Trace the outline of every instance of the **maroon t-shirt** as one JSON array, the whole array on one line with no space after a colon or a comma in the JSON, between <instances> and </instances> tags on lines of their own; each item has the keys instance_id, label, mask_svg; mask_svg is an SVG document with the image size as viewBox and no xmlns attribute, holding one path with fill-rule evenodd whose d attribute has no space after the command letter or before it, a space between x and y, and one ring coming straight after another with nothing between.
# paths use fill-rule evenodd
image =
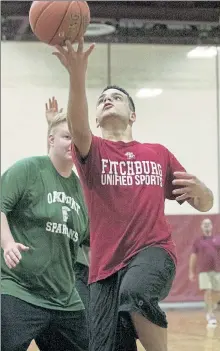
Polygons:
<instances>
[{"instance_id":1,"label":"maroon t-shirt","mask_svg":"<svg viewBox=\"0 0 220 351\"><path fill-rule=\"evenodd\" d=\"M91 148L86 159L82 160L73 145L73 158L82 183L90 219L90 235L91 257L89 283L104 279L126 266L130 259L141 250L150 245L162 247L176 260L175 246L171 237L171 231L164 214L164 208L165 198L174 200L172 180L174 179L173 172L185 170L176 159L164 146L157 144L140 143L136 141L126 143L121 141L117 142L108 141L98 137L93 136Z\"/></svg>"},{"instance_id":2,"label":"maroon t-shirt","mask_svg":"<svg viewBox=\"0 0 220 351\"><path fill-rule=\"evenodd\" d=\"M202 272L208 272L213 271L220 272L220 237L219 235L217 236L203 236L196 239L193 245L192 252L196 254L197 254L197 268L199 273Z\"/></svg>"}]
</instances>

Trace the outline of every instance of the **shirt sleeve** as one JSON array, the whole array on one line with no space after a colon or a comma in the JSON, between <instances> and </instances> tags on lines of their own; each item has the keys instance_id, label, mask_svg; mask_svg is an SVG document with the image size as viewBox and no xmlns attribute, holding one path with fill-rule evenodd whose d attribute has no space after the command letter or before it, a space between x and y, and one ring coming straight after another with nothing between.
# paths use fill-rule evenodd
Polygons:
<instances>
[{"instance_id":1,"label":"shirt sleeve","mask_svg":"<svg viewBox=\"0 0 220 351\"><path fill-rule=\"evenodd\" d=\"M95 170L95 166L97 163L99 159L99 154L100 140L101 138L94 136L92 136L92 140L90 149L88 155L84 158L81 157L75 145L73 143L72 146L72 153L73 161L75 165L81 181L85 183L90 187L92 183L92 176L91 167L93 171L94 174Z\"/></svg>"},{"instance_id":2,"label":"shirt sleeve","mask_svg":"<svg viewBox=\"0 0 220 351\"><path fill-rule=\"evenodd\" d=\"M21 160L16 163L7 170L2 176L1 182L2 186L2 192L1 211L7 215L7 214L13 210L16 205L25 194L28 182L28 164L25 160Z\"/></svg>"},{"instance_id":3,"label":"shirt sleeve","mask_svg":"<svg viewBox=\"0 0 220 351\"><path fill-rule=\"evenodd\" d=\"M166 199L173 200L177 199L176 198L176 196L172 193L175 188L178 188L172 184L172 182L175 178L174 176L174 172L186 172L185 168L184 168L172 153L168 150L167 149L168 157L167 166L167 170L165 186L165 195ZM182 204L184 201L178 203Z\"/></svg>"},{"instance_id":4,"label":"shirt sleeve","mask_svg":"<svg viewBox=\"0 0 220 351\"><path fill-rule=\"evenodd\" d=\"M197 254L198 252L198 240L195 240L192 247L192 253Z\"/></svg>"},{"instance_id":5,"label":"shirt sleeve","mask_svg":"<svg viewBox=\"0 0 220 351\"><path fill-rule=\"evenodd\" d=\"M88 224L86 229L82 237L82 242L81 240L80 246L84 245L85 246L90 247L90 233L89 226L89 222L88 220Z\"/></svg>"}]
</instances>

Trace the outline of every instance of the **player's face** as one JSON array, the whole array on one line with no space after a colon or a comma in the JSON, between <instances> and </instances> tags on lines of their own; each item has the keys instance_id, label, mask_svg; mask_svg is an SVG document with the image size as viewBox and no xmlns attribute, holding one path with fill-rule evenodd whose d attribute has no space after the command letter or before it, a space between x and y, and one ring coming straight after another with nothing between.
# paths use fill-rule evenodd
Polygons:
<instances>
[{"instance_id":1,"label":"player's face","mask_svg":"<svg viewBox=\"0 0 220 351\"><path fill-rule=\"evenodd\" d=\"M54 154L55 156L61 158L59 159L70 161L72 160L71 149L71 137L70 133L68 129L68 126L66 122L59 124L53 131L53 136L50 137L50 144L51 150Z\"/></svg>"},{"instance_id":2,"label":"player's face","mask_svg":"<svg viewBox=\"0 0 220 351\"><path fill-rule=\"evenodd\" d=\"M120 120L123 124L128 125L129 122L134 122L136 117L134 112L132 112L129 105L129 101L127 95L120 91L116 89L109 89L104 92L99 98L97 104L96 117L97 126L104 127L106 123L112 122L116 120Z\"/></svg>"},{"instance_id":3,"label":"player's face","mask_svg":"<svg viewBox=\"0 0 220 351\"><path fill-rule=\"evenodd\" d=\"M205 219L204 221L203 219L201 226L202 230L205 235L209 235L211 233L212 229L212 223L210 219Z\"/></svg>"}]
</instances>

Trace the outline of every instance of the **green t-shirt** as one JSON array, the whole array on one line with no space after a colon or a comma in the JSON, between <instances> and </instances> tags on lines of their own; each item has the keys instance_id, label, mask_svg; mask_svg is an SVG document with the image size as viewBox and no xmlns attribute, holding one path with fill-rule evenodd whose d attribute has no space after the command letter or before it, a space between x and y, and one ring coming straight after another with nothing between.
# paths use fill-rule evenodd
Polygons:
<instances>
[{"instance_id":1,"label":"green t-shirt","mask_svg":"<svg viewBox=\"0 0 220 351\"><path fill-rule=\"evenodd\" d=\"M2 293L11 295L38 306L46 308L72 311L83 309L83 305L75 287L74 265L76 261L79 246L88 241L89 229L88 218L78 177L73 172L69 178L62 177L56 170L48 156L26 158L17 162L2 175L2 200L1 211L6 214L12 234L16 242L22 243L30 248L27 252L22 252L22 259L15 269L9 269L6 265L2 254Z\"/></svg>"}]
</instances>

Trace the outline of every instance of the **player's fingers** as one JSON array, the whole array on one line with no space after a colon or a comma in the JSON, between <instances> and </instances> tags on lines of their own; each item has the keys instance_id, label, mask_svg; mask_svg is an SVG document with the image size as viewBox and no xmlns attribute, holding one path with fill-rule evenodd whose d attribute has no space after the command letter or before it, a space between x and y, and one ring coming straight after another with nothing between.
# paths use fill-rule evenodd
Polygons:
<instances>
[{"instance_id":1,"label":"player's fingers","mask_svg":"<svg viewBox=\"0 0 220 351\"><path fill-rule=\"evenodd\" d=\"M188 187L184 187L182 188L181 188L173 190L173 194L175 195L179 195L187 193L188 195L191 191L192 190Z\"/></svg>"},{"instance_id":2,"label":"player's fingers","mask_svg":"<svg viewBox=\"0 0 220 351\"><path fill-rule=\"evenodd\" d=\"M55 46L59 53L60 53L65 56L66 56L68 52L64 47L57 45Z\"/></svg>"},{"instance_id":3,"label":"player's fingers","mask_svg":"<svg viewBox=\"0 0 220 351\"><path fill-rule=\"evenodd\" d=\"M189 173L185 172L174 172L174 176L177 178L188 179L194 179L197 178L193 175Z\"/></svg>"},{"instance_id":4,"label":"player's fingers","mask_svg":"<svg viewBox=\"0 0 220 351\"><path fill-rule=\"evenodd\" d=\"M9 269L10 269L14 268L10 262L10 257L9 259L5 256L4 258L5 262Z\"/></svg>"},{"instance_id":5,"label":"player's fingers","mask_svg":"<svg viewBox=\"0 0 220 351\"><path fill-rule=\"evenodd\" d=\"M56 112L58 112L58 103L56 99L54 101L54 107Z\"/></svg>"},{"instance_id":6,"label":"player's fingers","mask_svg":"<svg viewBox=\"0 0 220 351\"><path fill-rule=\"evenodd\" d=\"M93 51L95 47L95 43L93 43L87 50L85 53L85 56L88 57L89 57L92 52Z\"/></svg>"},{"instance_id":7,"label":"player's fingers","mask_svg":"<svg viewBox=\"0 0 220 351\"><path fill-rule=\"evenodd\" d=\"M20 243L17 244L17 249L20 251L28 251L29 249L30 248Z\"/></svg>"},{"instance_id":8,"label":"player's fingers","mask_svg":"<svg viewBox=\"0 0 220 351\"><path fill-rule=\"evenodd\" d=\"M17 249L13 248L12 251L16 258L17 258L18 262L22 259L22 257L20 251Z\"/></svg>"},{"instance_id":9,"label":"player's fingers","mask_svg":"<svg viewBox=\"0 0 220 351\"><path fill-rule=\"evenodd\" d=\"M176 196L176 201L183 201L190 198L189 194L186 193L181 195L177 197Z\"/></svg>"},{"instance_id":10,"label":"player's fingers","mask_svg":"<svg viewBox=\"0 0 220 351\"><path fill-rule=\"evenodd\" d=\"M48 104L46 102L45 107L46 111L48 111Z\"/></svg>"},{"instance_id":11,"label":"player's fingers","mask_svg":"<svg viewBox=\"0 0 220 351\"><path fill-rule=\"evenodd\" d=\"M9 253L5 255L5 261L9 268L15 268L17 264L16 265L16 261L15 263L14 261L9 254Z\"/></svg>"},{"instance_id":12,"label":"player's fingers","mask_svg":"<svg viewBox=\"0 0 220 351\"><path fill-rule=\"evenodd\" d=\"M78 43L78 47L77 51L78 53L82 53L83 51L84 43L84 39L85 38L81 37Z\"/></svg>"},{"instance_id":13,"label":"player's fingers","mask_svg":"<svg viewBox=\"0 0 220 351\"><path fill-rule=\"evenodd\" d=\"M10 256L10 258L14 263L16 266L18 264L20 260L18 258L12 250L11 250L8 255Z\"/></svg>"},{"instance_id":14,"label":"player's fingers","mask_svg":"<svg viewBox=\"0 0 220 351\"><path fill-rule=\"evenodd\" d=\"M53 100L49 99L49 111L52 107L52 101Z\"/></svg>"},{"instance_id":15,"label":"player's fingers","mask_svg":"<svg viewBox=\"0 0 220 351\"><path fill-rule=\"evenodd\" d=\"M75 51L70 41L68 39L65 43L67 48L68 53L72 54L76 52Z\"/></svg>"},{"instance_id":16,"label":"player's fingers","mask_svg":"<svg viewBox=\"0 0 220 351\"><path fill-rule=\"evenodd\" d=\"M173 185L182 186L192 186L196 185L196 182L192 179L174 179L172 182Z\"/></svg>"}]
</instances>

